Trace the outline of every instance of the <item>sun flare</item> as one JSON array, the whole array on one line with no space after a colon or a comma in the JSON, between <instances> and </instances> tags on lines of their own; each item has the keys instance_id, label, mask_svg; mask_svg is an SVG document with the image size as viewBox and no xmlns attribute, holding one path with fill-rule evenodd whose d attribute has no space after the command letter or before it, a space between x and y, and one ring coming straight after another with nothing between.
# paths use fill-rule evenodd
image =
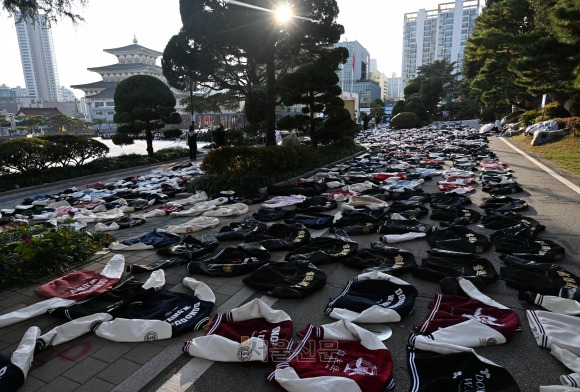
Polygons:
<instances>
[{"instance_id":1,"label":"sun flare","mask_svg":"<svg viewBox=\"0 0 580 392\"><path fill-rule=\"evenodd\" d=\"M275 12L276 17L280 22L284 23L291 19L293 15L292 9L287 5L282 5L276 9Z\"/></svg>"}]
</instances>

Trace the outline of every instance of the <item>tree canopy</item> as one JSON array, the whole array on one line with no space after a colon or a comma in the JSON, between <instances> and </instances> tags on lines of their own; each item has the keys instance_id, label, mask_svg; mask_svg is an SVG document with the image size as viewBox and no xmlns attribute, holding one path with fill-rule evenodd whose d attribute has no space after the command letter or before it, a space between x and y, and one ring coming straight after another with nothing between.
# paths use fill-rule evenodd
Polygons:
<instances>
[{"instance_id":1,"label":"tree canopy","mask_svg":"<svg viewBox=\"0 0 580 392\"><path fill-rule=\"evenodd\" d=\"M570 101L580 96L580 29L577 22L580 12L580 4L575 0L488 0L483 12L477 19L473 35L469 38L465 51L465 59L462 73L478 100L488 108L495 108L497 119L514 105L524 108L530 107L539 96L546 94L561 102Z\"/></svg>"},{"instance_id":2,"label":"tree canopy","mask_svg":"<svg viewBox=\"0 0 580 392\"><path fill-rule=\"evenodd\" d=\"M455 71L456 66L456 62L451 62L447 59L443 59L441 60L436 60L430 63L422 65L417 68L418 75L425 78L436 77L441 81L443 90L442 93L444 99L449 100L455 98L459 95L460 83L459 78L461 74Z\"/></svg>"},{"instance_id":3,"label":"tree canopy","mask_svg":"<svg viewBox=\"0 0 580 392\"><path fill-rule=\"evenodd\" d=\"M133 143L134 138L141 133L145 133L147 144L147 152L149 156L153 155L153 131L163 128L167 124L177 124L181 122L179 114L175 111L176 99L167 85L155 77L147 75L136 75L123 80L117 85L114 96L115 108L114 121L117 125L117 131L111 140L118 145L129 144Z\"/></svg>"},{"instance_id":4,"label":"tree canopy","mask_svg":"<svg viewBox=\"0 0 580 392\"><path fill-rule=\"evenodd\" d=\"M330 113L325 110L332 106L339 106L344 109L344 101L337 97L343 92L337 83L339 79L335 71L340 63L344 63L348 57L348 49L340 47L328 51L317 60L300 66L293 72L284 75L277 80L283 103L288 106L301 104L303 113L309 116L309 135L311 139L311 145L316 148L318 143L316 132L317 125L322 123L330 118ZM326 112L327 116L321 116Z\"/></svg>"},{"instance_id":5,"label":"tree canopy","mask_svg":"<svg viewBox=\"0 0 580 392\"><path fill-rule=\"evenodd\" d=\"M4 9L11 15L18 11L20 11L24 19L35 19L39 13L44 14L48 23L54 22L61 17L69 18L74 23L75 23L85 20L81 16L73 12L73 7L77 4L81 6L88 4L88 0L2 0L2 8Z\"/></svg>"},{"instance_id":6,"label":"tree canopy","mask_svg":"<svg viewBox=\"0 0 580 392\"><path fill-rule=\"evenodd\" d=\"M338 8L335 0L297 0L293 2L293 14L299 16L284 25L275 19L269 0L246 0L244 4L219 0L202 0L196 1L180 0L180 10L183 26L180 32L170 40L164 51L162 65L164 74L171 86L183 89L191 79L202 93L207 97L220 93L226 94L230 100L255 106L260 105L264 107L263 113L252 109L253 121L264 121L266 126L266 144L275 144L275 107L280 102L276 79L305 62L317 60L318 54L334 46L344 31L342 25L337 24Z\"/></svg>"},{"instance_id":7,"label":"tree canopy","mask_svg":"<svg viewBox=\"0 0 580 392\"><path fill-rule=\"evenodd\" d=\"M381 121L383 116L385 115L384 103L380 98L376 98L370 105L370 113L371 117L375 119L376 124L377 124Z\"/></svg>"}]
</instances>

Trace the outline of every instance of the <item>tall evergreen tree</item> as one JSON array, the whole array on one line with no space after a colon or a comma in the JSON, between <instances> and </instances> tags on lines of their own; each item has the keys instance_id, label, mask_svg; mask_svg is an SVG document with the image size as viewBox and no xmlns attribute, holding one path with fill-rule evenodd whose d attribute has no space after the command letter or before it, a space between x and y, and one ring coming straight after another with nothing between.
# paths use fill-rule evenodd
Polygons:
<instances>
[{"instance_id":1,"label":"tall evergreen tree","mask_svg":"<svg viewBox=\"0 0 580 392\"><path fill-rule=\"evenodd\" d=\"M180 9L183 25L179 34L171 39L163 54L162 65L164 74L172 86L182 88L190 78L210 95L218 91L230 91L241 100L249 99L253 103L262 103L265 108L266 144L275 145L275 108L279 102L276 82L277 78L296 66L306 57L311 61L317 58L317 54L333 46L339 40L344 28L336 22L338 7L335 0L296 0L291 3L296 17L286 24L280 24L271 11L271 2L267 0L248 0L243 3L223 0L180 0ZM254 90L263 90L265 94L255 94Z\"/></svg>"},{"instance_id":2,"label":"tall evergreen tree","mask_svg":"<svg viewBox=\"0 0 580 392\"><path fill-rule=\"evenodd\" d=\"M500 107L515 104L523 105L530 96L525 89L516 83L518 77L516 73L509 69L509 63L518 56L527 34L532 30L532 10L528 0L503 0L492 2L488 1L485 9L476 20L474 31L466 46L464 65L462 74L474 92L485 105L491 107Z\"/></svg>"},{"instance_id":3,"label":"tall evergreen tree","mask_svg":"<svg viewBox=\"0 0 580 392\"><path fill-rule=\"evenodd\" d=\"M336 73L339 64L345 62L348 57L348 49L340 47L328 51L316 61L302 65L293 72L279 78L278 83L283 103L289 106L303 104L302 112L309 116L309 134L312 146L316 148L319 142L316 133L317 126L328 119L322 115L328 107L337 105L336 99L342 91L338 84L339 77ZM344 102L339 99L342 103L344 108Z\"/></svg>"},{"instance_id":4,"label":"tall evergreen tree","mask_svg":"<svg viewBox=\"0 0 580 392\"><path fill-rule=\"evenodd\" d=\"M560 101L566 101L571 96L577 95L579 90L574 87L574 70L578 67L580 56L580 41L571 39L568 31L560 36L556 33L556 29L559 24L566 24L561 17L568 17L569 9L566 5L566 12L561 12L564 6L563 2L556 0L529 0L533 10L533 30L528 33L519 55L510 62L509 69L515 72L518 77L516 83L526 89L528 93L536 96L548 93ZM557 10L558 16L555 16L553 10Z\"/></svg>"},{"instance_id":5,"label":"tall evergreen tree","mask_svg":"<svg viewBox=\"0 0 580 392\"><path fill-rule=\"evenodd\" d=\"M425 78L436 77L441 81L443 90L443 98L447 100L452 100L450 99L455 98L459 95L460 83L459 78L461 74L455 71L456 66L456 62L451 62L447 59L443 59L441 60L436 60L430 63L422 65L417 68L418 76L421 76Z\"/></svg>"}]
</instances>

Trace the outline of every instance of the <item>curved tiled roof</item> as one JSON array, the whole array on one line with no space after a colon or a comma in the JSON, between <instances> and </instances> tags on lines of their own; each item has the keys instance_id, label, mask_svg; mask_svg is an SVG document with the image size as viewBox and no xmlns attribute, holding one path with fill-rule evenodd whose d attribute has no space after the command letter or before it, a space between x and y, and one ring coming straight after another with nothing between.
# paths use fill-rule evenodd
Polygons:
<instances>
[{"instance_id":1,"label":"curved tiled roof","mask_svg":"<svg viewBox=\"0 0 580 392\"><path fill-rule=\"evenodd\" d=\"M114 87L116 86L118 82L106 82L101 80L101 81L94 82L85 84L73 85L69 86L72 88L84 90L82 89L93 89L104 88L102 89Z\"/></svg>"},{"instance_id":2,"label":"curved tiled roof","mask_svg":"<svg viewBox=\"0 0 580 392\"><path fill-rule=\"evenodd\" d=\"M142 46L137 44L133 44L122 47L109 49L105 49L102 51L112 54L128 53L135 52L144 52L150 54L150 55L161 56L163 53Z\"/></svg>"},{"instance_id":3,"label":"curved tiled roof","mask_svg":"<svg viewBox=\"0 0 580 392\"><path fill-rule=\"evenodd\" d=\"M50 108L26 108L22 107L15 115L15 116L24 115L32 116L33 115L43 115L47 116L58 115L63 114L56 107Z\"/></svg>"},{"instance_id":4,"label":"curved tiled roof","mask_svg":"<svg viewBox=\"0 0 580 392\"><path fill-rule=\"evenodd\" d=\"M113 100L116 87L116 85L113 87L107 88L102 91L98 93L93 95L87 96L84 98L92 99L109 98Z\"/></svg>"},{"instance_id":5,"label":"curved tiled roof","mask_svg":"<svg viewBox=\"0 0 580 392\"><path fill-rule=\"evenodd\" d=\"M119 71L123 71L143 69L151 69L157 72L162 73L162 67L155 65L150 65L142 63L131 63L127 64L114 64L98 67L94 67L86 69L94 72L104 72Z\"/></svg>"}]
</instances>

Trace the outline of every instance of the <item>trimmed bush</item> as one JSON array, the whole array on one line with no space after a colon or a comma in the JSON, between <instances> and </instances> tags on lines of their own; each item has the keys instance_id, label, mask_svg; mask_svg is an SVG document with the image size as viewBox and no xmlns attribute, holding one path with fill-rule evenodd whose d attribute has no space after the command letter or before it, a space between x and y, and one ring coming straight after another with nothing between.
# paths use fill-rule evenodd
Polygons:
<instances>
[{"instance_id":1,"label":"trimmed bush","mask_svg":"<svg viewBox=\"0 0 580 392\"><path fill-rule=\"evenodd\" d=\"M169 129L162 131L163 137L167 139L175 139L179 138L183 135L183 131L180 129L175 128L173 129Z\"/></svg>"},{"instance_id":2,"label":"trimmed bush","mask_svg":"<svg viewBox=\"0 0 580 392\"><path fill-rule=\"evenodd\" d=\"M533 124L534 123L536 118L541 114L538 110L528 110L521 114L519 120L522 124L525 128L526 127Z\"/></svg>"},{"instance_id":3,"label":"trimmed bush","mask_svg":"<svg viewBox=\"0 0 580 392\"><path fill-rule=\"evenodd\" d=\"M564 118L571 117L571 113L561 105L557 102L553 102L546 104L543 110L543 116L547 119Z\"/></svg>"},{"instance_id":4,"label":"trimmed bush","mask_svg":"<svg viewBox=\"0 0 580 392\"><path fill-rule=\"evenodd\" d=\"M291 147L283 147L275 146L260 148L244 148L255 152L256 162L260 162L261 166L250 167L250 172L242 172L242 165L236 168L236 173L232 170L225 174L206 174L196 177L189 182L188 188L190 192L203 191L209 194L217 193L223 190L231 190L243 195L249 195L257 193L260 188L296 177L300 176L309 171L343 159L365 150L365 147L357 146L350 148L342 148L336 145L323 146L314 151L313 147L300 145ZM219 159L223 155L215 154L210 158L211 153L218 153L225 148L221 148L210 152L202 164L202 168L210 166L208 160ZM267 159L267 161L260 161L260 159ZM242 147L235 147L230 150Z\"/></svg>"},{"instance_id":5,"label":"trimmed bush","mask_svg":"<svg viewBox=\"0 0 580 392\"><path fill-rule=\"evenodd\" d=\"M422 127L423 123L421 119L417 114L410 112L402 112L393 117L390 123L391 127L396 129L413 128L417 128Z\"/></svg>"},{"instance_id":6,"label":"trimmed bush","mask_svg":"<svg viewBox=\"0 0 580 392\"><path fill-rule=\"evenodd\" d=\"M85 136L65 134L55 134L39 136L40 139L49 141L53 143L51 150L52 154L51 160L63 166L66 166L71 164L80 165L84 164L89 159L93 159L106 156L109 152L109 148L101 142Z\"/></svg>"},{"instance_id":7,"label":"trimmed bush","mask_svg":"<svg viewBox=\"0 0 580 392\"><path fill-rule=\"evenodd\" d=\"M227 176L241 174L270 174L282 171L290 170L312 164L318 160L318 152L310 146L298 145L293 147L268 146L263 148L249 147L224 147L209 151L202 163L201 168L207 175L225 175Z\"/></svg>"},{"instance_id":8,"label":"trimmed bush","mask_svg":"<svg viewBox=\"0 0 580 392\"><path fill-rule=\"evenodd\" d=\"M0 192L15 189L21 187L31 186L65 180L81 176L89 175L151 164L176 160L181 158L188 157L188 149L176 147L158 150L153 157L136 154L123 155L115 157L102 157L94 160L83 165L76 166L54 167L44 168L36 172L12 174L5 174L0 177ZM0 156L4 151L0 145Z\"/></svg>"},{"instance_id":9,"label":"trimmed bush","mask_svg":"<svg viewBox=\"0 0 580 392\"><path fill-rule=\"evenodd\" d=\"M0 144L0 163L3 172L7 173L13 171L24 173L36 173L54 164L52 155L49 150L54 146L50 141L37 138L20 138L5 141Z\"/></svg>"}]
</instances>

